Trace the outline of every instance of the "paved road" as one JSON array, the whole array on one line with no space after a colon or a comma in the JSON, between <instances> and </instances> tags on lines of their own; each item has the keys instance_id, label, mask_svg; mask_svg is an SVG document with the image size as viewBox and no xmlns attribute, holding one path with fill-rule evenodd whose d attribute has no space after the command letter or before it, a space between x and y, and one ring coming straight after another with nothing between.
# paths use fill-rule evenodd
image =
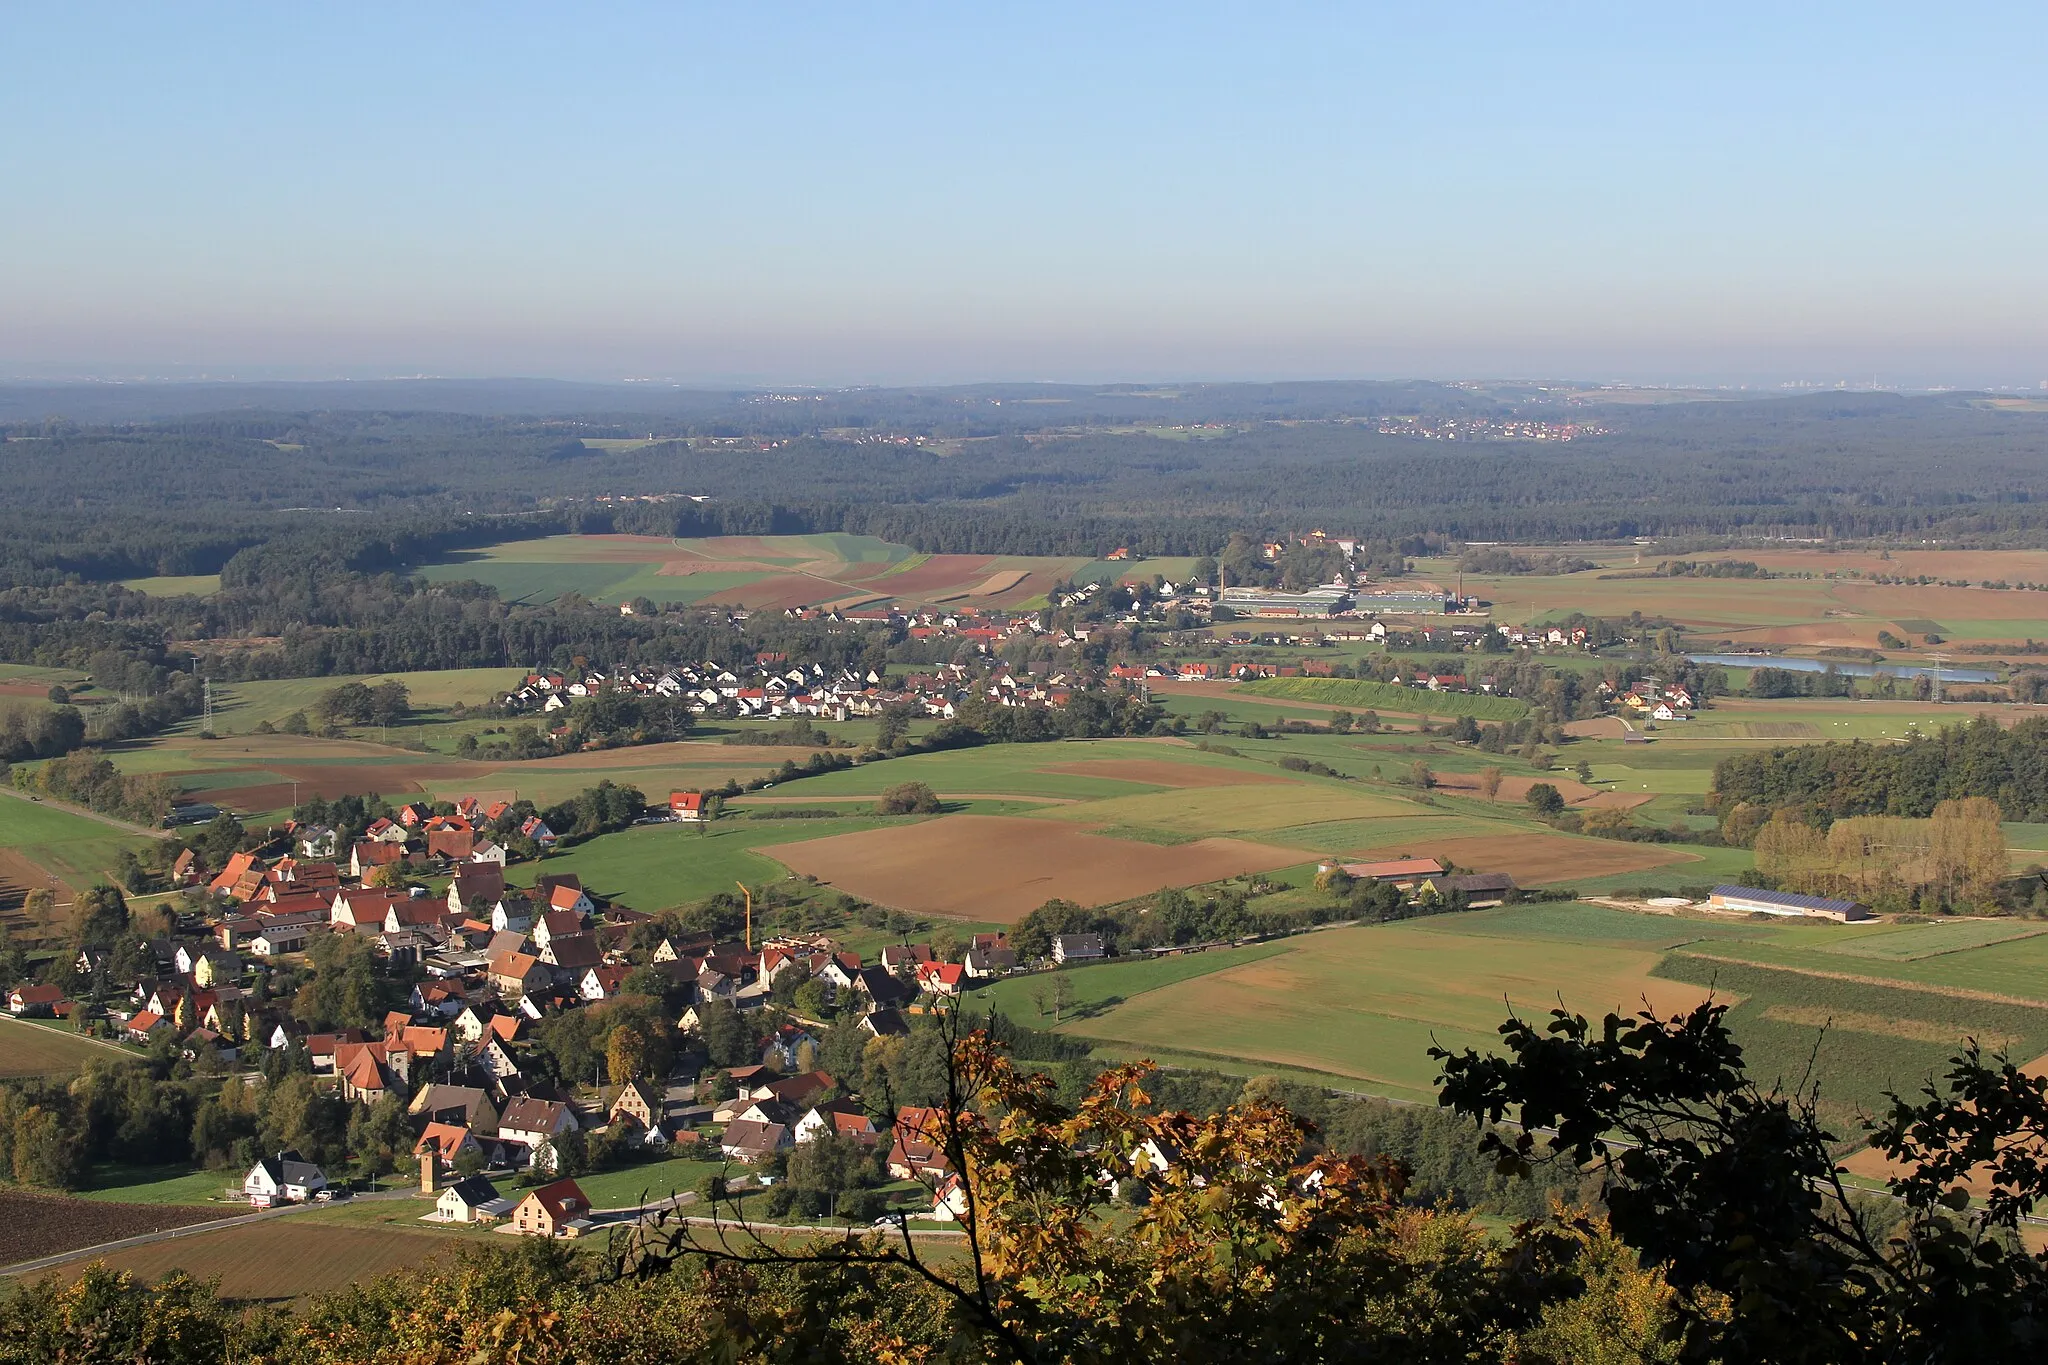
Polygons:
<instances>
[{"instance_id":1,"label":"paved road","mask_svg":"<svg viewBox=\"0 0 2048 1365\"><path fill-rule=\"evenodd\" d=\"M0 793L24 801L39 802L92 821L101 823L126 833L152 838L164 838L165 830L151 829L48 796L35 797L0 782Z\"/></svg>"},{"instance_id":2,"label":"paved road","mask_svg":"<svg viewBox=\"0 0 2048 1365\"><path fill-rule=\"evenodd\" d=\"M261 1222L331 1205L315 1204L292 1204L226 1218L205 1221L66 1251L37 1259L0 1267L0 1278L29 1274L77 1260L162 1241L214 1232ZM357 1202L409 1198L414 1193L409 1187L394 1190L370 1192L353 1196Z\"/></svg>"}]
</instances>

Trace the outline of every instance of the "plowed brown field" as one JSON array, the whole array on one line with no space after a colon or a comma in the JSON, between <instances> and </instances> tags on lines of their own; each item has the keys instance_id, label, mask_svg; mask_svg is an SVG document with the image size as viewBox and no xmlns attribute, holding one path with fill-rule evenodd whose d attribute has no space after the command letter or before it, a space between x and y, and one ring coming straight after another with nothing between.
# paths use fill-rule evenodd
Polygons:
<instances>
[{"instance_id":1,"label":"plowed brown field","mask_svg":"<svg viewBox=\"0 0 2048 1365\"><path fill-rule=\"evenodd\" d=\"M79 1248L249 1212L246 1207L115 1203L39 1194L0 1186L0 1265L33 1260Z\"/></svg>"},{"instance_id":2,"label":"plowed brown field","mask_svg":"<svg viewBox=\"0 0 2048 1365\"><path fill-rule=\"evenodd\" d=\"M800 875L812 875L852 895L910 912L1008 923L1055 897L1095 905L1141 895L1169 886L1187 886L1303 862L1314 856L1304 851L1243 840L1212 838L1169 847L1099 836L1069 824L1020 817L953 815L917 823L777 845L771 855Z\"/></svg>"}]
</instances>

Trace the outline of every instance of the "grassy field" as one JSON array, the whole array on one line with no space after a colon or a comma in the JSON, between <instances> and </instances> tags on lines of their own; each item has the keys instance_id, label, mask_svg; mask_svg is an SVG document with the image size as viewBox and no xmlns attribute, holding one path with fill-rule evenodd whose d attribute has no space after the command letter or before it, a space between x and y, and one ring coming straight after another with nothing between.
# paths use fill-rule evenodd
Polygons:
<instances>
[{"instance_id":1,"label":"grassy field","mask_svg":"<svg viewBox=\"0 0 2048 1365\"><path fill-rule=\"evenodd\" d=\"M165 576L136 578L121 581L124 587L153 596L178 596L182 595L209 596L220 590L220 578L218 574L185 576Z\"/></svg>"},{"instance_id":2,"label":"grassy field","mask_svg":"<svg viewBox=\"0 0 2048 1365\"><path fill-rule=\"evenodd\" d=\"M1678 622L1694 645L1732 644L1806 653L1829 647L1880 649L1895 662L1923 662L1930 626L1951 642L2011 643L2048 637L2048 605L2033 591L1947 586L1948 582L2048 581L2048 555L2040 551L1833 550L1820 548L1742 549L1684 555L1690 560L1749 560L1779 576L1771 578L1670 578L1654 576L1656 553L1618 546L1561 546L1563 553L1595 561L1598 567L1569 575L1463 576L1465 590L1491 602L1496 620L1542 623L1577 611L1619 620L1634 612ZM1454 561L1425 559L1414 562L1417 575L1448 584L1458 577ZM1908 586L1870 582L1871 575L1934 578L1937 583ZM1880 630L1912 642L1907 650L1879 645Z\"/></svg>"},{"instance_id":3,"label":"grassy field","mask_svg":"<svg viewBox=\"0 0 2048 1365\"><path fill-rule=\"evenodd\" d=\"M2030 1002L1980 998L2021 978L2048 983L2048 936L1998 937L1999 925L1857 926L1755 923L1719 917L1639 915L1578 903L1514 907L1376 926L1326 930L1252 948L1069 970L1074 1000L1057 1031L1096 1040L1106 1056L1149 1056L1169 1064L1281 1070L1404 1098L1428 1098L1434 1087L1429 1045L1490 1050L1507 1007L1538 1017L1558 1002L1591 1015L1639 1010L1645 998L1666 1015L1711 993L1734 1004L1730 1023L1761 1081L1797 1083L1814 1056L1830 1121L1843 1133L1890 1088L1916 1086L1969 1034L2025 1060L2048 1050L2048 985L2034 985ZM1039 1027L1053 1026L1038 1004L1046 979L1019 977L978 993L1009 1015Z\"/></svg>"},{"instance_id":4,"label":"grassy field","mask_svg":"<svg viewBox=\"0 0 2048 1365\"><path fill-rule=\"evenodd\" d=\"M194 1170L183 1166L137 1167L106 1164L92 1168L89 1187L74 1197L97 1201L137 1204L200 1205L216 1202L227 1187L240 1187L241 1171Z\"/></svg>"},{"instance_id":5,"label":"grassy field","mask_svg":"<svg viewBox=\"0 0 2048 1365\"><path fill-rule=\"evenodd\" d=\"M1054 582L1185 577L1192 559L1111 562L1072 557L929 555L871 537L833 533L803 536L729 537L670 540L654 537L568 535L512 542L458 554L415 570L435 582L473 579L491 585L507 601L544 602L572 592L605 604L645 597L660 603L713 602L759 608L835 604L1025 608L1039 606Z\"/></svg>"},{"instance_id":6,"label":"grassy field","mask_svg":"<svg viewBox=\"0 0 2048 1365\"><path fill-rule=\"evenodd\" d=\"M1858 1116L1881 1110L1887 1093L1911 1094L1936 1075L1968 1036L2024 1062L2048 1050L2048 1007L2008 1004L1710 959L1681 953L1668 956L1657 970L1660 977L1710 987L1721 997L1739 1000L1728 1016L1753 1076L1764 1085L1800 1086L1809 1071L1820 1081L1823 1113L1839 1136L1854 1135Z\"/></svg>"},{"instance_id":7,"label":"grassy field","mask_svg":"<svg viewBox=\"0 0 2048 1365\"><path fill-rule=\"evenodd\" d=\"M0 802L0 850L11 851L77 889L104 878L122 849L139 846L141 839L46 801L28 801L5 795ZM0 864L0 881L8 876L6 867Z\"/></svg>"},{"instance_id":8,"label":"grassy field","mask_svg":"<svg viewBox=\"0 0 2048 1365\"><path fill-rule=\"evenodd\" d=\"M76 1072L87 1061L95 1057L115 1057L112 1051L66 1030L8 1019L0 1020L0 1080L36 1076L63 1076Z\"/></svg>"},{"instance_id":9,"label":"grassy field","mask_svg":"<svg viewBox=\"0 0 2048 1365\"><path fill-rule=\"evenodd\" d=\"M1242 960L1201 971L1205 955L1122 966L1123 979L1097 987L1088 979L1102 967L1073 972L1076 990L1103 996L1085 1017L1061 1024L1058 1031L1104 1040L1129 1050L1157 1046L1188 1056L1222 1056L1338 1077L1360 1088L1417 1100L1430 1095L1436 1068L1426 1055L1433 1042L1455 1047L1489 1048L1508 999L1524 1010L1546 1010L1557 996L1586 1011L1626 1008L1646 993L1665 1010L1681 1008L1700 998L1699 989L1653 978L1660 952L1648 943L1546 934L1508 936L1460 931L1546 913L1548 906L1324 931L1253 949ZM1018 1017L1031 1020L1028 981L1002 987L1025 996Z\"/></svg>"},{"instance_id":10,"label":"grassy field","mask_svg":"<svg viewBox=\"0 0 2048 1365\"><path fill-rule=\"evenodd\" d=\"M785 868L755 850L818 837L824 824L835 834L875 828L887 822L881 820L839 819L826 822L799 820L753 822L724 820L699 829L672 825L644 826L597 839L538 863L513 868L508 880L529 886L538 873L576 873L592 893L649 913L733 889L738 881L758 886L787 876Z\"/></svg>"},{"instance_id":11,"label":"grassy field","mask_svg":"<svg viewBox=\"0 0 2048 1365\"><path fill-rule=\"evenodd\" d=\"M1256 696L1301 701L1348 708L1358 712L1377 709L1425 713L1441 718L1470 716L1478 720L1515 720L1528 713L1528 704L1515 699L1463 693L1434 693L1372 681L1334 678L1297 677L1263 679L1241 685L1236 691Z\"/></svg>"}]
</instances>

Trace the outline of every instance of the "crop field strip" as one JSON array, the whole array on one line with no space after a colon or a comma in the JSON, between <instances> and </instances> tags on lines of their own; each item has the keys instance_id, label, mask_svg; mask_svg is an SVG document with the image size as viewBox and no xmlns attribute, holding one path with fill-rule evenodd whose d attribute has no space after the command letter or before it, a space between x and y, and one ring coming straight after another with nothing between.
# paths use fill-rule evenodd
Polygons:
<instances>
[{"instance_id":1,"label":"crop field strip","mask_svg":"<svg viewBox=\"0 0 2048 1365\"><path fill-rule=\"evenodd\" d=\"M473 579L491 585L507 601L542 603L572 592L597 602L616 603L643 596L659 602L717 603L761 609L830 605L840 609L892 600L907 606L948 604L999 609L1036 606L1055 582L1149 578L1170 569L1184 577L1192 560L1107 562L1075 557L927 554L865 536L824 534L803 536L725 537L671 541L653 537L563 535L464 552L414 570L433 581Z\"/></svg>"}]
</instances>

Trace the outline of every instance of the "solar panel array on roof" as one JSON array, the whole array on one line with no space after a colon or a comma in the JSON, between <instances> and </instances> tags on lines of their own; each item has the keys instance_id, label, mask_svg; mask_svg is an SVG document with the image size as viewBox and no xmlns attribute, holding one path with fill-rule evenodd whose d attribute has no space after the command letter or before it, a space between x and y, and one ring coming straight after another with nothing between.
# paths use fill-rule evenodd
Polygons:
<instances>
[{"instance_id":1,"label":"solar panel array on roof","mask_svg":"<svg viewBox=\"0 0 2048 1365\"><path fill-rule=\"evenodd\" d=\"M1713 895L1776 904L1792 909L1845 913L1859 908L1855 902L1803 894L1767 890L1735 885L1718 885L1713 890Z\"/></svg>"}]
</instances>

